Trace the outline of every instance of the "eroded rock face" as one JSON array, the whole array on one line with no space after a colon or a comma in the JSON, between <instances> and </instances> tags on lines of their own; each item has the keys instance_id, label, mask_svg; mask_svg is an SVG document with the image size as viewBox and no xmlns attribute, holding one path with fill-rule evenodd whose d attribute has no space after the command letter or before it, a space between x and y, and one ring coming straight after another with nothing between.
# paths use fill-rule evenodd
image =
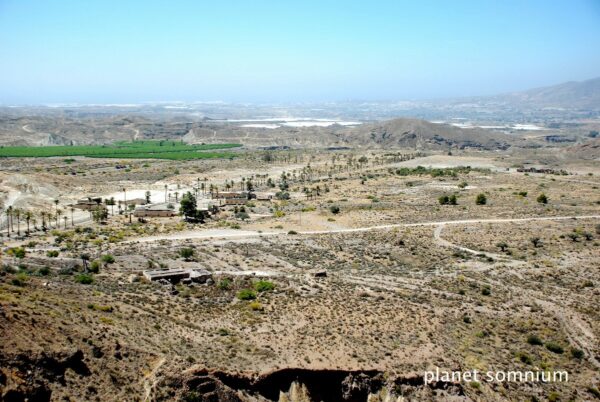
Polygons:
<instances>
[{"instance_id":1,"label":"eroded rock face","mask_svg":"<svg viewBox=\"0 0 600 402\"><path fill-rule=\"evenodd\" d=\"M333 370L316 370L288 368L260 375L215 371L199 370L165 380L160 386L173 391L166 394L163 400L176 397L186 400L203 401L229 401L233 402L258 401L301 402L321 401L370 402L389 402L413 398L440 399L451 398L455 400L469 400L464 395L462 388L458 385L447 383L424 384L422 376L414 375L395 378L375 370L359 371Z\"/></svg>"},{"instance_id":2,"label":"eroded rock face","mask_svg":"<svg viewBox=\"0 0 600 402\"><path fill-rule=\"evenodd\" d=\"M53 353L42 353L38 355L32 355L20 354L12 356L2 356L0 363L0 400L7 401L50 401L52 393L49 383L55 383L65 385L65 372L69 369L80 376L90 376L90 371L84 361L84 353L80 350L66 350Z\"/></svg>"}]
</instances>

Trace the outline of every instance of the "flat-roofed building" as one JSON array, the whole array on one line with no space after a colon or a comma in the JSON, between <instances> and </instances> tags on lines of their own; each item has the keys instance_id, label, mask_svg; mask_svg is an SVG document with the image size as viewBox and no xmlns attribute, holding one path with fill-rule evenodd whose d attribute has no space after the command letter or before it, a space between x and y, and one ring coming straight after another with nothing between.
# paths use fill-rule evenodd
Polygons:
<instances>
[{"instance_id":1,"label":"flat-roofed building","mask_svg":"<svg viewBox=\"0 0 600 402\"><path fill-rule=\"evenodd\" d=\"M88 197L90 198L79 199L76 203L71 205L74 208L89 211L93 210L102 204L102 199L100 198L96 198Z\"/></svg>"},{"instance_id":2,"label":"flat-roofed building","mask_svg":"<svg viewBox=\"0 0 600 402\"><path fill-rule=\"evenodd\" d=\"M143 271L143 276L150 281L156 281L165 280L173 283L177 283L188 279L193 282L204 283L213 275L208 271L201 268L195 269L176 269L154 270L149 270Z\"/></svg>"},{"instance_id":3,"label":"flat-roofed building","mask_svg":"<svg viewBox=\"0 0 600 402\"><path fill-rule=\"evenodd\" d=\"M134 210L133 215L136 217L172 217L178 214L175 205L171 203L160 203L158 204L148 204L139 206Z\"/></svg>"}]
</instances>

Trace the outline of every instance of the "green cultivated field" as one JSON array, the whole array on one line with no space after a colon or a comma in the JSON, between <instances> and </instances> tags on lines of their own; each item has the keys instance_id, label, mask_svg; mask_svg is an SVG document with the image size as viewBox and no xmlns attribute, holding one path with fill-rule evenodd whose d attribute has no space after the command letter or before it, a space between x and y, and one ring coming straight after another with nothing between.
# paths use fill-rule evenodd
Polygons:
<instances>
[{"instance_id":1,"label":"green cultivated field","mask_svg":"<svg viewBox=\"0 0 600 402\"><path fill-rule=\"evenodd\" d=\"M188 160L193 159L220 158L230 158L236 155L231 152L208 152L215 150L221 150L240 147L240 144L218 144L190 145L174 141L150 140L146 141L120 142L110 145L69 146L15 147L0 147L0 158L5 157L53 157L82 156L94 158L152 159Z\"/></svg>"}]
</instances>

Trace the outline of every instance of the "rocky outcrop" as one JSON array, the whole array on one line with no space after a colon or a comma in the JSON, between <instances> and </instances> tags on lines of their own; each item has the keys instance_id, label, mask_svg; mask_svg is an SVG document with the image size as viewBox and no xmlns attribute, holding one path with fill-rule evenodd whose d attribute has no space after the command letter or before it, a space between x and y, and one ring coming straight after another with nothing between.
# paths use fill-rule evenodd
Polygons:
<instances>
[{"instance_id":1,"label":"rocky outcrop","mask_svg":"<svg viewBox=\"0 0 600 402\"><path fill-rule=\"evenodd\" d=\"M434 399L434 395L444 397L451 396L458 400L469 400L465 396L461 385L442 382L426 385L421 375L394 376L375 370L352 371L348 370L318 370L294 368L287 368L263 374L233 373L201 369L188 372L182 376L174 376L165 380L160 386L174 391L166 394L170 398L176 395L183 400L240 402L253 401L305 402L317 401L378 402L396 401L406 396L421 399Z\"/></svg>"},{"instance_id":2,"label":"rocky outcrop","mask_svg":"<svg viewBox=\"0 0 600 402\"><path fill-rule=\"evenodd\" d=\"M65 146L75 145L73 141L73 140L67 138L56 134L50 133L43 139L39 145L44 146L58 145Z\"/></svg>"},{"instance_id":3,"label":"rocky outcrop","mask_svg":"<svg viewBox=\"0 0 600 402\"><path fill-rule=\"evenodd\" d=\"M49 383L57 383L63 386L66 385L65 372L69 369L80 376L89 376L91 373L84 360L84 353L80 350L65 350L60 352L50 353L43 352L37 355L20 354L6 356L0 354L0 400L7 401L51 401L52 392Z\"/></svg>"}]
</instances>

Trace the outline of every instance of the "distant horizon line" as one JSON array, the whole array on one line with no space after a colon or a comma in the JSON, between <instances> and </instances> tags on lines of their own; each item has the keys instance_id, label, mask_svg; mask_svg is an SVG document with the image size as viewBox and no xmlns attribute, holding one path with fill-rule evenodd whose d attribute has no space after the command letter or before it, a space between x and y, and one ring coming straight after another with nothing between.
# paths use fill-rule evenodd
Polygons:
<instances>
[{"instance_id":1,"label":"distant horizon line","mask_svg":"<svg viewBox=\"0 0 600 402\"><path fill-rule=\"evenodd\" d=\"M371 103L378 104L401 103L421 103L447 101L454 101L463 99L484 98L507 95L536 90L544 89L567 84L584 83L590 81L600 80L600 75L592 78L581 80L571 80L543 86L531 87L525 89L509 91L486 95L476 95L450 96L427 98L382 99L374 100L355 98L356 99L333 100L319 100L291 102L287 101L250 101L216 100L195 100L191 101L181 100L149 100L133 102L52 102L26 103L14 103L0 102L0 107L10 108L33 107L59 108L64 107L131 107L150 106L193 105L262 105L266 106L281 105L320 105L330 103L336 104L349 103Z\"/></svg>"}]
</instances>

